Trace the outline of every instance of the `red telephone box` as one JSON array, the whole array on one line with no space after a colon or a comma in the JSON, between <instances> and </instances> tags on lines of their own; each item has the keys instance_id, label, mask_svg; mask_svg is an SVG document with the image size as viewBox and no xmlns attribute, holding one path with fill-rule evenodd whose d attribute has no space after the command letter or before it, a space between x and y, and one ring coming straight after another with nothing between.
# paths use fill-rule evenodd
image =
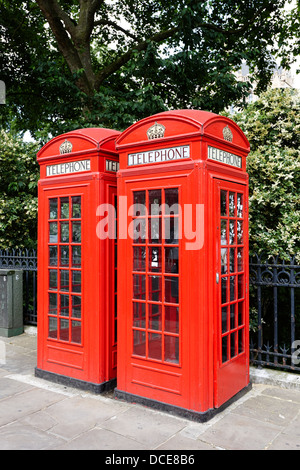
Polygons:
<instances>
[{"instance_id":1,"label":"red telephone box","mask_svg":"<svg viewBox=\"0 0 300 470\"><path fill-rule=\"evenodd\" d=\"M116 397L165 409L198 420L206 420L224 405L249 389L248 296L248 178L246 171L246 158L250 150L248 141L242 131L232 120L212 113L193 110L182 110L161 113L138 122L118 136L116 145L120 158L120 169L118 175L119 219L118 306L118 364Z\"/></svg>"},{"instance_id":2,"label":"red telephone box","mask_svg":"<svg viewBox=\"0 0 300 470\"><path fill-rule=\"evenodd\" d=\"M116 257L117 241L115 237L101 236L98 226L107 206L116 207L118 158L115 148L115 139L121 133L108 129L89 128L70 132L53 139L40 150L37 157L40 167L38 225L38 361L36 371L37 376L68 384L100 393L114 385L116 376L117 355L116 334ZM111 212L110 224L115 224L114 216Z\"/></svg>"}]
</instances>

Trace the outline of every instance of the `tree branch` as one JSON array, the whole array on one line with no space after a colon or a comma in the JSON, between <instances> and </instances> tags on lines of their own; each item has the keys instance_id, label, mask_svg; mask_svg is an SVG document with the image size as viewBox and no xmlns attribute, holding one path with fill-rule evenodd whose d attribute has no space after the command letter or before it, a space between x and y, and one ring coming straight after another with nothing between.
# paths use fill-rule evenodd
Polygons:
<instances>
[{"instance_id":1,"label":"tree branch","mask_svg":"<svg viewBox=\"0 0 300 470\"><path fill-rule=\"evenodd\" d=\"M135 35L129 31L120 26L116 23L112 21L108 20L99 20L94 22L94 26L107 26L105 25L111 26L115 29L123 33L129 37L137 41L139 40L138 36Z\"/></svg>"}]
</instances>

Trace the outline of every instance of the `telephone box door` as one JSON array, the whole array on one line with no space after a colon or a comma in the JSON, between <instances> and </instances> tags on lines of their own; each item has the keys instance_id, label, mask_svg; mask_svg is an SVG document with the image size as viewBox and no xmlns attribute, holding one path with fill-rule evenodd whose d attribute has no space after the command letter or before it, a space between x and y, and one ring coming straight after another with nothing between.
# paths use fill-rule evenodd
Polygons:
<instances>
[{"instance_id":1,"label":"telephone box door","mask_svg":"<svg viewBox=\"0 0 300 470\"><path fill-rule=\"evenodd\" d=\"M249 383L248 332L249 328L248 311L248 243L246 234L248 233L247 200L247 189L245 185L214 179L215 210L216 257L215 306L215 331L217 336L214 342L215 368L215 407L219 407L226 401L237 393Z\"/></svg>"}]
</instances>

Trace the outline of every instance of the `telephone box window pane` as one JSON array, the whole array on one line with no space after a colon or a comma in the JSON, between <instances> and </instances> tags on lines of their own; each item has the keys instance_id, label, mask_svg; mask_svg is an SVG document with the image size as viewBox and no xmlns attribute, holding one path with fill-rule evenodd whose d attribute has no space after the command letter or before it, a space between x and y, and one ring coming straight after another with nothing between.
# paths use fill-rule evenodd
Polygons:
<instances>
[{"instance_id":1,"label":"telephone box window pane","mask_svg":"<svg viewBox=\"0 0 300 470\"><path fill-rule=\"evenodd\" d=\"M60 316L67 317L69 317L69 295L61 294L60 297Z\"/></svg>"},{"instance_id":2,"label":"telephone box window pane","mask_svg":"<svg viewBox=\"0 0 300 470\"><path fill-rule=\"evenodd\" d=\"M57 318L51 317L49 317L49 329L48 334L49 338L56 339L57 339Z\"/></svg>"},{"instance_id":3,"label":"telephone box window pane","mask_svg":"<svg viewBox=\"0 0 300 470\"><path fill-rule=\"evenodd\" d=\"M221 220L221 245L226 245L228 244L227 231L227 220Z\"/></svg>"},{"instance_id":4,"label":"telephone box window pane","mask_svg":"<svg viewBox=\"0 0 300 470\"><path fill-rule=\"evenodd\" d=\"M60 290L68 292L69 290L69 271L67 270L61 270L60 273Z\"/></svg>"},{"instance_id":5,"label":"telephone box window pane","mask_svg":"<svg viewBox=\"0 0 300 470\"><path fill-rule=\"evenodd\" d=\"M167 213L174 214L178 214L179 210L178 206L179 202L178 195L178 188L171 188L169 189L165 189L165 203L168 208L168 210L166 207L166 215Z\"/></svg>"},{"instance_id":6,"label":"telephone box window pane","mask_svg":"<svg viewBox=\"0 0 300 470\"><path fill-rule=\"evenodd\" d=\"M167 217L169 218L165 218L165 233L164 235L166 244L178 244L178 235L179 231L178 228L179 220L180 219L171 217L173 218Z\"/></svg>"},{"instance_id":7,"label":"telephone box window pane","mask_svg":"<svg viewBox=\"0 0 300 470\"><path fill-rule=\"evenodd\" d=\"M72 222L72 242L75 243L81 243L81 222Z\"/></svg>"},{"instance_id":8,"label":"telephone box window pane","mask_svg":"<svg viewBox=\"0 0 300 470\"><path fill-rule=\"evenodd\" d=\"M239 244L243 244L243 222L241 221L237 221L237 243Z\"/></svg>"},{"instance_id":9,"label":"telephone box window pane","mask_svg":"<svg viewBox=\"0 0 300 470\"><path fill-rule=\"evenodd\" d=\"M149 214L152 215L161 215L161 190L149 190Z\"/></svg>"},{"instance_id":10,"label":"telephone box window pane","mask_svg":"<svg viewBox=\"0 0 300 470\"><path fill-rule=\"evenodd\" d=\"M161 253L161 248L159 247L150 247L149 250L149 271L154 272L161 272L162 268Z\"/></svg>"},{"instance_id":11,"label":"telephone box window pane","mask_svg":"<svg viewBox=\"0 0 300 470\"><path fill-rule=\"evenodd\" d=\"M179 338L177 337L165 335L164 337L165 347L165 356L164 358L165 362L173 363L178 364L179 362Z\"/></svg>"},{"instance_id":12,"label":"telephone box window pane","mask_svg":"<svg viewBox=\"0 0 300 470\"><path fill-rule=\"evenodd\" d=\"M79 196L77 197L72 197L72 218L81 218L81 197Z\"/></svg>"},{"instance_id":13,"label":"telephone box window pane","mask_svg":"<svg viewBox=\"0 0 300 470\"><path fill-rule=\"evenodd\" d=\"M178 277L172 277L166 276L165 279L165 301L169 303L178 303L179 301L179 281Z\"/></svg>"},{"instance_id":14,"label":"telephone box window pane","mask_svg":"<svg viewBox=\"0 0 300 470\"><path fill-rule=\"evenodd\" d=\"M81 271L72 271L72 292L81 292Z\"/></svg>"},{"instance_id":15,"label":"telephone box window pane","mask_svg":"<svg viewBox=\"0 0 300 470\"><path fill-rule=\"evenodd\" d=\"M240 329L239 331L238 329L238 352L240 355L243 351L244 353L244 329Z\"/></svg>"},{"instance_id":16,"label":"telephone box window pane","mask_svg":"<svg viewBox=\"0 0 300 470\"><path fill-rule=\"evenodd\" d=\"M61 205L60 218L63 219L69 219L69 198L67 197L60 199Z\"/></svg>"},{"instance_id":17,"label":"telephone box window pane","mask_svg":"<svg viewBox=\"0 0 300 470\"><path fill-rule=\"evenodd\" d=\"M236 242L236 222L234 221L230 221L229 226L229 241L230 245L235 244Z\"/></svg>"},{"instance_id":18,"label":"telephone box window pane","mask_svg":"<svg viewBox=\"0 0 300 470\"><path fill-rule=\"evenodd\" d=\"M148 357L152 359L160 360L161 362L162 358L162 338L161 334L153 333L148 333Z\"/></svg>"},{"instance_id":19,"label":"telephone box window pane","mask_svg":"<svg viewBox=\"0 0 300 470\"><path fill-rule=\"evenodd\" d=\"M71 341L75 343L80 344L81 342L81 322L77 321L72 321L71 324Z\"/></svg>"},{"instance_id":20,"label":"telephone box window pane","mask_svg":"<svg viewBox=\"0 0 300 470\"><path fill-rule=\"evenodd\" d=\"M133 249L134 253L133 264L133 270L136 271L146 271L146 248L144 247L134 247Z\"/></svg>"},{"instance_id":21,"label":"telephone box window pane","mask_svg":"<svg viewBox=\"0 0 300 470\"><path fill-rule=\"evenodd\" d=\"M69 241L69 222L61 222L60 227L61 232L60 235L60 239L61 243L68 243Z\"/></svg>"},{"instance_id":22,"label":"telephone box window pane","mask_svg":"<svg viewBox=\"0 0 300 470\"><path fill-rule=\"evenodd\" d=\"M57 222L53 222L49 223L49 242L52 243L57 243L58 241L58 226Z\"/></svg>"},{"instance_id":23,"label":"telephone box window pane","mask_svg":"<svg viewBox=\"0 0 300 470\"><path fill-rule=\"evenodd\" d=\"M69 266L69 246L61 246L60 249L60 266Z\"/></svg>"},{"instance_id":24,"label":"telephone box window pane","mask_svg":"<svg viewBox=\"0 0 300 470\"><path fill-rule=\"evenodd\" d=\"M157 218L153 218L149 219L149 225L150 239L150 243L156 244L160 244L161 242L161 219Z\"/></svg>"},{"instance_id":25,"label":"telephone box window pane","mask_svg":"<svg viewBox=\"0 0 300 470\"><path fill-rule=\"evenodd\" d=\"M146 335L145 331L135 330L133 332L133 354L145 357L146 355Z\"/></svg>"},{"instance_id":26,"label":"telephone box window pane","mask_svg":"<svg viewBox=\"0 0 300 470\"><path fill-rule=\"evenodd\" d=\"M134 210L134 215L137 216L144 216L146 211L145 212L146 206L145 208L146 202L146 192L144 191L136 191L133 196Z\"/></svg>"},{"instance_id":27,"label":"telephone box window pane","mask_svg":"<svg viewBox=\"0 0 300 470\"><path fill-rule=\"evenodd\" d=\"M238 192L237 197L237 217L242 218L243 216L243 194L239 194Z\"/></svg>"},{"instance_id":28,"label":"telephone box window pane","mask_svg":"<svg viewBox=\"0 0 300 470\"><path fill-rule=\"evenodd\" d=\"M244 324L243 308L244 302L239 302L238 305L238 326L240 326Z\"/></svg>"},{"instance_id":29,"label":"telephone box window pane","mask_svg":"<svg viewBox=\"0 0 300 470\"><path fill-rule=\"evenodd\" d=\"M133 326L139 328L145 328L146 326L146 304L144 303L133 302Z\"/></svg>"},{"instance_id":30,"label":"telephone box window pane","mask_svg":"<svg viewBox=\"0 0 300 470\"><path fill-rule=\"evenodd\" d=\"M49 296L49 314L51 314L53 315L57 314L57 294L53 293L50 293Z\"/></svg>"},{"instance_id":31,"label":"telephone box window pane","mask_svg":"<svg viewBox=\"0 0 300 470\"><path fill-rule=\"evenodd\" d=\"M162 329L162 309L161 305L153 304L149 304L149 329L161 331Z\"/></svg>"},{"instance_id":32,"label":"telephone box window pane","mask_svg":"<svg viewBox=\"0 0 300 470\"><path fill-rule=\"evenodd\" d=\"M57 246L49 246L49 265L52 266L57 266L58 262L58 250Z\"/></svg>"},{"instance_id":33,"label":"telephone box window pane","mask_svg":"<svg viewBox=\"0 0 300 470\"><path fill-rule=\"evenodd\" d=\"M173 306L165 306L165 330L166 332L178 334L179 332L179 307Z\"/></svg>"},{"instance_id":34,"label":"telephone box window pane","mask_svg":"<svg viewBox=\"0 0 300 470\"><path fill-rule=\"evenodd\" d=\"M221 274L227 274L227 262L228 252L227 248L222 248L221 251Z\"/></svg>"},{"instance_id":35,"label":"telephone box window pane","mask_svg":"<svg viewBox=\"0 0 300 470\"><path fill-rule=\"evenodd\" d=\"M226 216L228 215L227 208L227 191L221 190L221 216Z\"/></svg>"},{"instance_id":36,"label":"telephone box window pane","mask_svg":"<svg viewBox=\"0 0 300 470\"><path fill-rule=\"evenodd\" d=\"M230 248L230 272L232 273L236 271L236 267L235 252L236 251L235 248Z\"/></svg>"},{"instance_id":37,"label":"telephone box window pane","mask_svg":"<svg viewBox=\"0 0 300 470\"><path fill-rule=\"evenodd\" d=\"M238 248L237 252L237 256L238 272L239 272L243 271L244 267L243 254L243 248Z\"/></svg>"},{"instance_id":38,"label":"telephone box window pane","mask_svg":"<svg viewBox=\"0 0 300 470\"><path fill-rule=\"evenodd\" d=\"M134 299L145 300L146 298L146 276L144 275L140 275L134 274L133 277L133 297Z\"/></svg>"},{"instance_id":39,"label":"telephone box window pane","mask_svg":"<svg viewBox=\"0 0 300 470\"><path fill-rule=\"evenodd\" d=\"M81 317L81 297L79 296L72 296L72 317L80 319Z\"/></svg>"},{"instance_id":40,"label":"telephone box window pane","mask_svg":"<svg viewBox=\"0 0 300 470\"><path fill-rule=\"evenodd\" d=\"M235 215L235 194L234 192L230 192L229 195L229 215L230 217L234 217Z\"/></svg>"},{"instance_id":41,"label":"telephone box window pane","mask_svg":"<svg viewBox=\"0 0 300 470\"><path fill-rule=\"evenodd\" d=\"M231 304L233 305L230 305L230 328L233 329L235 328L235 304Z\"/></svg>"},{"instance_id":42,"label":"telephone box window pane","mask_svg":"<svg viewBox=\"0 0 300 470\"><path fill-rule=\"evenodd\" d=\"M49 202L49 219L58 219L58 199L50 199Z\"/></svg>"},{"instance_id":43,"label":"telephone box window pane","mask_svg":"<svg viewBox=\"0 0 300 470\"><path fill-rule=\"evenodd\" d=\"M179 272L178 247L173 247L171 248L165 248L165 272L167 273L178 274Z\"/></svg>"},{"instance_id":44,"label":"telephone box window pane","mask_svg":"<svg viewBox=\"0 0 300 470\"><path fill-rule=\"evenodd\" d=\"M245 276L241 275L239 276L238 277L238 299L240 299L244 297L244 277Z\"/></svg>"},{"instance_id":45,"label":"telephone box window pane","mask_svg":"<svg viewBox=\"0 0 300 470\"><path fill-rule=\"evenodd\" d=\"M72 249L72 266L77 268L81 267L81 246L73 246Z\"/></svg>"},{"instance_id":46,"label":"telephone box window pane","mask_svg":"<svg viewBox=\"0 0 300 470\"><path fill-rule=\"evenodd\" d=\"M222 297L222 304L223 304L227 302L227 277L223 278L222 279L221 285Z\"/></svg>"},{"instance_id":47,"label":"telephone box window pane","mask_svg":"<svg viewBox=\"0 0 300 470\"><path fill-rule=\"evenodd\" d=\"M230 301L234 301L236 298L236 276L230 276Z\"/></svg>"},{"instance_id":48,"label":"telephone box window pane","mask_svg":"<svg viewBox=\"0 0 300 470\"><path fill-rule=\"evenodd\" d=\"M222 338L222 363L224 363L228 361L228 336L226 336Z\"/></svg>"},{"instance_id":49,"label":"telephone box window pane","mask_svg":"<svg viewBox=\"0 0 300 470\"><path fill-rule=\"evenodd\" d=\"M149 287L148 296L150 301L154 301L161 302L162 296L162 288L161 277L159 276L149 276Z\"/></svg>"},{"instance_id":50,"label":"telephone box window pane","mask_svg":"<svg viewBox=\"0 0 300 470\"><path fill-rule=\"evenodd\" d=\"M60 322L60 340L65 341L69 341L69 321L67 320L61 319Z\"/></svg>"},{"instance_id":51,"label":"telephone box window pane","mask_svg":"<svg viewBox=\"0 0 300 470\"><path fill-rule=\"evenodd\" d=\"M146 220L144 219L134 219L133 222L133 239L134 243L140 243L144 244L146 239Z\"/></svg>"},{"instance_id":52,"label":"telephone box window pane","mask_svg":"<svg viewBox=\"0 0 300 470\"><path fill-rule=\"evenodd\" d=\"M237 355L236 342L237 335L236 332L232 332L231 335L230 341L231 343L230 347L231 351L231 358L235 357Z\"/></svg>"},{"instance_id":53,"label":"telephone box window pane","mask_svg":"<svg viewBox=\"0 0 300 470\"><path fill-rule=\"evenodd\" d=\"M222 333L224 333L228 331L228 320L227 322L228 314L227 316L228 311L228 307L226 306L227 307L222 307Z\"/></svg>"},{"instance_id":54,"label":"telephone box window pane","mask_svg":"<svg viewBox=\"0 0 300 470\"><path fill-rule=\"evenodd\" d=\"M52 290L57 290L58 275L57 270L49 270L49 289Z\"/></svg>"}]
</instances>

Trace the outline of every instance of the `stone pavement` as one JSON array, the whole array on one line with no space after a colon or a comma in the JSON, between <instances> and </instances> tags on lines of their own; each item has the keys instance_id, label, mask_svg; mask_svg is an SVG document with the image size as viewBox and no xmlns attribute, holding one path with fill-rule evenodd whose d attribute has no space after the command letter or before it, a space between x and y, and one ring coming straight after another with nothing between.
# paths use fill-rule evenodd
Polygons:
<instances>
[{"instance_id":1,"label":"stone pavement","mask_svg":"<svg viewBox=\"0 0 300 470\"><path fill-rule=\"evenodd\" d=\"M114 456L111 451L136 451L153 451L163 455L168 451L195 453L200 450L300 450L300 376L282 375L283 379L274 378L270 372L252 370L253 387L251 391L207 423L197 423L138 405L115 400L112 394L101 396L45 381L34 376L34 369L36 365L36 336L29 331L24 334L13 338L0 338L0 450L103 450Z\"/></svg>"}]
</instances>

